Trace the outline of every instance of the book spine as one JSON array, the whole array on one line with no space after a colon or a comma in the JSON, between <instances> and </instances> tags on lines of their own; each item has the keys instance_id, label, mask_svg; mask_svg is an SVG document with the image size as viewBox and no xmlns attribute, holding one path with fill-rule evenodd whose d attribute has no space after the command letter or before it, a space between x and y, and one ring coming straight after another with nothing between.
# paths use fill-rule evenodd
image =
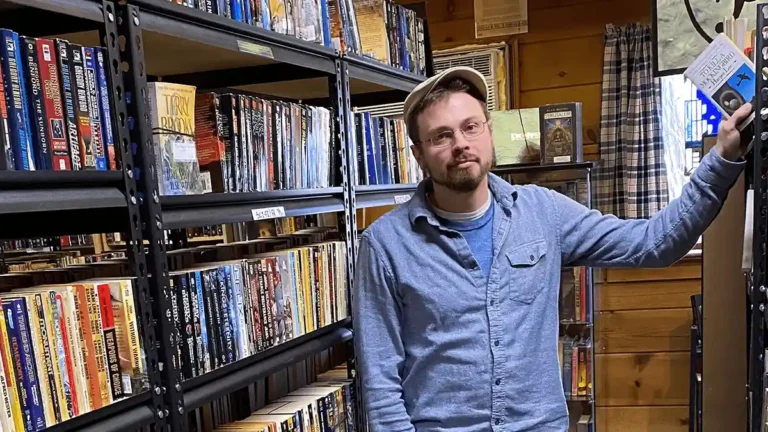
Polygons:
<instances>
[{"instance_id":1,"label":"book spine","mask_svg":"<svg viewBox=\"0 0 768 432\"><path fill-rule=\"evenodd\" d=\"M0 313L3 313L0 317L0 356L3 366L5 378L5 382L8 387L9 395L11 402L10 407L13 426L10 430L21 432L25 431L25 417L22 413L22 406L25 402L20 395L16 377L17 363L20 365L12 356L10 348L10 341L6 319L7 314L0 299Z\"/></svg>"},{"instance_id":2,"label":"book spine","mask_svg":"<svg viewBox=\"0 0 768 432\"><path fill-rule=\"evenodd\" d=\"M110 380L110 375L107 362L107 355L105 346L100 304L96 286L90 285L86 287L88 316L94 350L98 375L99 390L103 404L108 405L113 401L112 396Z\"/></svg>"},{"instance_id":3,"label":"book spine","mask_svg":"<svg viewBox=\"0 0 768 432\"><path fill-rule=\"evenodd\" d=\"M75 95L76 91L70 65L69 43L64 40L57 39L54 43L58 54L58 67L60 75L60 80L62 100L64 111L64 123L66 127L65 135L66 134L71 161L71 166L72 170L80 170L83 168L82 159L79 142L80 138L75 102Z\"/></svg>"},{"instance_id":4,"label":"book spine","mask_svg":"<svg viewBox=\"0 0 768 432\"><path fill-rule=\"evenodd\" d=\"M117 170L116 152L115 154L111 101L109 86L109 81L107 77L107 70L105 64L105 53L103 48L97 47L93 49L96 56L96 61L95 65L98 83L99 105L100 110L103 142L109 170Z\"/></svg>"},{"instance_id":5,"label":"book spine","mask_svg":"<svg viewBox=\"0 0 768 432\"><path fill-rule=\"evenodd\" d=\"M81 356L83 367L84 379L88 386L89 403L88 407L90 411L98 409L106 404L102 399L101 385L99 374L99 366L97 360L97 356L91 329L91 324L87 290L84 285L75 285L72 296L76 325L79 330L77 333L81 350Z\"/></svg>"},{"instance_id":6,"label":"book spine","mask_svg":"<svg viewBox=\"0 0 768 432\"><path fill-rule=\"evenodd\" d=\"M26 86L30 141L34 150L36 169L47 170L52 170L52 162L50 144L46 130L46 114L44 104L43 90L41 85L40 70L37 58L36 40L28 37L20 37L20 45L24 79Z\"/></svg>"},{"instance_id":7,"label":"book spine","mask_svg":"<svg viewBox=\"0 0 768 432\"><path fill-rule=\"evenodd\" d=\"M6 104L6 100L3 75L2 61L0 58L0 152L0 170L15 170L15 159L11 142L11 138L8 120L8 112Z\"/></svg>"},{"instance_id":8,"label":"book spine","mask_svg":"<svg viewBox=\"0 0 768 432\"><path fill-rule=\"evenodd\" d=\"M91 130L91 140L90 147L95 159L95 166L97 170L107 170L107 161L103 139L102 130L102 122L100 106L99 85L96 70L96 59L93 47L83 47L82 49L84 68L84 73L86 94Z\"/></svg>"},{"instance_id":9,"label":"book spine","mask_svg":"<svg viewBox=\"0 0 768 432\"><path fill-rule=\"evenodd\" d=\"M57 292L53 294L53 300L52 308L55 308L57 320L57 324L60 341L60 346L56 346L59 353L60 362L63 357L64 363L60 364L60 368L66 375L64 379L65 392L69 392L71 403L68 407L71 418L80 414L79 406L80 402L76 388L75 370L73 365L75 360L71 354L72 352L65 315L64 301L61 293Z\"/></svg>"},{"instance_id":10,"label":"book spine","mask_svg":"<svg viewBox=\"0 0 768 432\"><path fill-rule=\"evenodd\" d=\"M12 317L16 340L12 342L14 355L18 357L22 365L21 374L18 382L22 384L29 413L27 414L31 419L27 425L28 430L39 431L46 427L46 421L43 409L41 391L37 373L36 362L31 339L26 301L22 298L11 300L9 305L12 309ZM12 318L9 317L9 325Z\"/></svg>"},{"instance_id":11,"label":"book spine","mask_svg":"<svg viewBox=\"0 0 768 432\"><path fill-rule=\"evenodd\" d=\"M6 106L8 113L11 146L13 150L16 170L35 170L34 157L31 146L28 123L23 75L19 68L21 60L18 48L19 43L17 34L8 30L0 30L2 41L0 45L0 66L2 70Z\"/></svg>"},{"instance_id":12,"label":"book spine","mask_svg":"<svg viewBox=\"0 0 768 432\"><path fill-rule=\"evenodd\" d=\"M204 290L201 272L195 270L194 274L195 286L197 293L197 308L199 312L199 325L198 358L201 364L201 373L206 373L211 371L211 359L209 347L209 341L207 323L208 318L205 307Z\"/></svg>"},{"instance_id":13,"label":"book spine","mask_svg":"<svg viewBox=\"0 0 768 432\"><path fill-rule=\"evenodd\" d=\"M183 359L184 362L183 369L189 377L194 377L200 375L197 366L197 358L195 354L196 347L190 298L191 292L191 288L188 282L188 275L180 275L181 287L177 291L180 298L182 318L181 319Z\"/></svg>"},{"instance_id":14,"label":"book spine","mask_svg":"<svg viewBox=\"0 0 768 432\"><path fill-rule=\"evenodd\" d=\"M83 160L83 169L96 169L96 154L94 153L92 128L91 127L91 117L89 108L85 66L83 58L83 46L70 43L68 49L70 68L73 79L73 96L79 135L79 147Z\"/></svg>"},{"instance_id":15,"label":"book spine","mask_svg":"<svg viewBox=\"0 0 768 432\"><path fill-rule=\"evenodd\" d=\"M224 267L222 265L218 270L219 308L221 318L224 353L224 364L228 364L234 361L234 344L232 324L230 318L229 307L231 290L228 278Z\"/></svg>"},{"instance_id":16,"label":"book spine","mask_svg":"<svg viewBox=\"0 0 768 432\"><path fill-rule=\"evenodd\" d=\"M42 295L38 293L27 297L28 301L33 304L33 309L29 309L29 326L31 339L35 353L36 363L38 370L38 376L42 398L41 400L46 420L48 426L61 422L60 408L59 403L58 392L55 383L55 374L52 361L52 357L48 341L48 334L45 317Z\"/></svg>"},{"instance_id":17,"label":"book spine","mask_svg":"<svg viewBox=\"0 0 768 432\"><path fill-rule=\"evenodd\" d=\"M131 378L131 394L138 394L146 388L146 369L139 332L133 289L133 285L132 281L121 281L120 285L122 305L124 313L124 330L127 334L127 343L131 361L131 369L128 374Z\"/></svg>"},{"instance_id":18,"label":"book spine","mask_svg":"<svg viewBox=\"0 0 768 432\"><path fill-rule=\"evenodd\" d=\"M59 81L59 72L56 57L56 50L51 40L37 39L36 44L39 68L44 100L46 134L50 143L52 166L53 170L71 170L71 165L66 130L61 92L61 85Z\"/></svg>"},{"instance_id":19,"label":"book spine","mask_svg":"<svg viewBox=\"0 0 768 432\"><path fill-rule=\"evenodd\" d=\"M118 400L124 396L122 385L122 376L120 368L120 355L118 347L118 343L109 284L103 283L96 287L100 312L104 348L105 352L107 374L109 378L112 400Z\"/></svg>"}]
</instances>

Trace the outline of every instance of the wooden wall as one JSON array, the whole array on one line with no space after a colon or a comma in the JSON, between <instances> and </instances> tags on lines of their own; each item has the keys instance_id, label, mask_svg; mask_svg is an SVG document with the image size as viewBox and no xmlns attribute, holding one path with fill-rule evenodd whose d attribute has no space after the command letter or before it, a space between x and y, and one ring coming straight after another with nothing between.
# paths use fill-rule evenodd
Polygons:
<instances>
[{"instance_id":1,"label":"wooden wall","mask_svg":"<svg viewBox=\"0 0 768 432\"><path fill-rule=\"evenodd\" d=\"M651 2L642 0L536 0L528 2L529 16L529 33L504 39L494 38L478 40L474 38L473 0L426 0L428 22L433 49L441 49L469 44L498 42L504 40L513 45L517 43L518 59L511 59L510 70L518 71L513 78L516 84L518 100L514 102L514 108L534 107L549 103L580 101L583 105L584 145L585 159L598 160L598 148L602 78L603 43L606 24L622 25L633 22L651 22ZM404 3L416 0L400 0Z\"/></svg>"},{"instance_id":2,"label":"wooden wall","mask_svg":"<svg viewBox=\"0 0 768 432\"><path fill-rule=\"evenodd\" d=\"M689 361L690 328L692 321L690 296L701 292L701 258L688 258L669 268L657 269L605 269L596 290L595 343L595 376L598 431L647 432L682 432L687 430L688 421Z\"/></svg>"}]
</instances>

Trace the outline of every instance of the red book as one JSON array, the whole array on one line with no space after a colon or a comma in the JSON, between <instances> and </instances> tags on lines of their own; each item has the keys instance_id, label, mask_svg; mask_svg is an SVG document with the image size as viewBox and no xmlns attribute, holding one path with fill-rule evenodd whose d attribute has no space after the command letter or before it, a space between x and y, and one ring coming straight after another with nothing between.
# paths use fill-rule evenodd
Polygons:
<instances>
[{"instance_id":1,"label":"red book","mask_svg":"<svg viewBox=\"0 0 768 432\"><path fill-rule=\"evenodd\" d=\"M46 114L46 131L49 140L53 161L53 170L71 170L71 164L64 117L63 106L56 53L53 41L45 39L36 39L37 53Z\"/></svg>"}]
</instances>

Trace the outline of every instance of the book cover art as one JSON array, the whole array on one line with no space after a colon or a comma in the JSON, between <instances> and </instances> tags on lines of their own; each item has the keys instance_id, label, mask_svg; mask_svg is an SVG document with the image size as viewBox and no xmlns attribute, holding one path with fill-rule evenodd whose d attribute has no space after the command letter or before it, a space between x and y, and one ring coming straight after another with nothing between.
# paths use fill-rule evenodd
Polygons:
<instances>
[{"instance_id":1,"label":"book cover art","mask_svg":"<svg viewBox=\"0 0 768 432\"><path fill-rule=\"evenodd\" d=\"M710 99L726 119L747 102L754 103L755 93L755 78L754 65L750 59L739 50L736 46L726 35L721 33L709 45L691 64L683 73L684 77L688 79L703 93ZM737 127L742 131L752 120L755 114L751 115Z\"/></svg>"},{"instance_id":2,"label":"book cover art","mask_svg":"<svg viewBox=\"0 0 768 432\"><path fill-rule=\"evenodd\" d=\"M197 155L195 140L194 108L196 87L192 86L161 82L152 82L147 84L151 103L151 121L153 141L155 148L156 165L160 171L158 178L158 183L160 195L180 195L203 194L203 187Z\"/></svg>"},{"instance_id":3,"label":"book cover art","mask_svg":"<svg viewBox=\"0 0 768 432\"><path fill-rule=\"evenodd\" d=\"M68 51L72 83L73 83L73 97L79 135L79 144L80 154L82 155L83 169L96 169L96 155L94 151L88 89L85 66L83 55L83 46L70 43L68 46Z\"/></svg>"},{"instance_id":4,"label":"book cover art","mask_svg":"<svg viewBox=\"0 0 768 432\"><path fill-rule=\"evenodd\" d=\"M581 113L581 103L577 102L547 105L539 107L540 119L540 128L541 164L581 162L582 158L582 136Z\"/></svg>"},{"instance_id":5,"label":"book cover art","mask_svg":"<svg viewBox=\"0 0 768 432\"><path fill-rule=\"evenodd\" d=\"M107 74L107 69L105 68L106 56L103 48L95 47L94 52L96 57L95 68L97 77L98 91L98 105L100 109L101 120L102 140L104 149L103 151L106 155L108 170L117 170L117 164L114 143L114 138L112 124L112 112Z\"/></svg>"},{"instance_id":6,"label":"book cover art","mask_svg":"<svg viewBox=\"0 0 768 432\"><path fill-rule=\"evenodd\" d=\"M97 170L107 170L107 160L103 141L101 112L100 105L99 87L96 68L96 59L93 47L83 47L82 52L83 58L87 101L90 118L91 134L91 146L95 160L95 166Z\"/></svg>"},{"instance_id":7,"label":"book cover art","mask_svg":"<svg viewBox=\"0 0 768 432\"><path fill-rule=\"evenodd\" d=\"M540 140L539 109L535 108L498 111L490 111L493 126L492 135L497 165L538 164L541 158Z\"/></svg>"}]
</instances>

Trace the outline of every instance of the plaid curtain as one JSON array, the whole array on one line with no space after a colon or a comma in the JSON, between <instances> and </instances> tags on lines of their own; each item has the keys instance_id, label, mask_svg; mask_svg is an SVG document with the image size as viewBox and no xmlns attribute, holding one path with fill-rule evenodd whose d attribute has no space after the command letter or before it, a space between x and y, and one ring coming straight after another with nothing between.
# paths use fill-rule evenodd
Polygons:
<instances>
[{"instance_id":1,"label":"plaid curtain","mask_svg":"<svg viewBox=\"0 0 768 432\"><path fill-rule=\"evenodd\" d=\"M649 218L668 203L668 190L660 118L659 91L652 74L652 40L650 27L638 24L634 24L621 28L608 25L606 32L603 70L600 150L601 162L596 171L596 183L595 204L598 209L625 219Z\"/></svg>"}]
</instances>

